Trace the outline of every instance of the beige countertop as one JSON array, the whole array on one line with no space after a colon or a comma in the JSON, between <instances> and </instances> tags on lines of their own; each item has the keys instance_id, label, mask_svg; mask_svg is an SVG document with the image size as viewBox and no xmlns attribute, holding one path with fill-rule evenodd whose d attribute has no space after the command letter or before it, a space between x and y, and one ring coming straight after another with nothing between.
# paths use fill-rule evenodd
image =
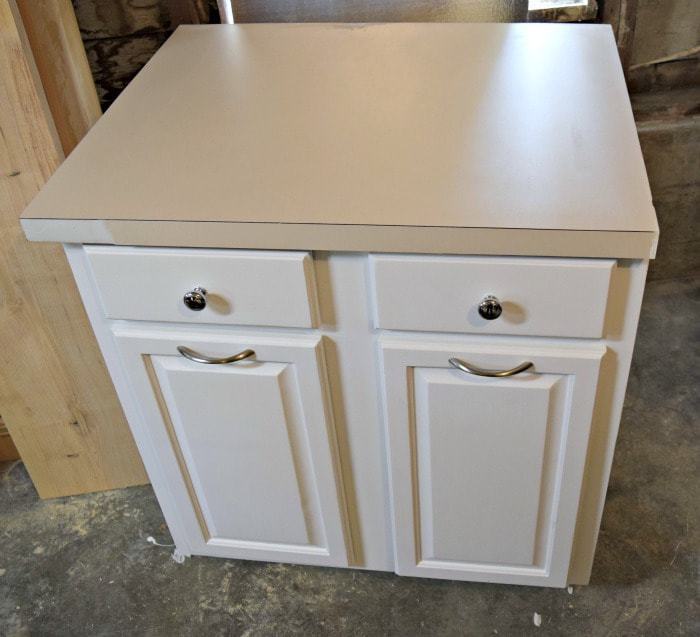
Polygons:
<instances>
[{"instance_id":1,"label":"beige countertop","mask_svg":"<svg viewBox=\"0 0 700 637\"><path fill-rule=\"evenodd\" d=\"M181 26L92 129L26 210L21 221L29 239L67 242L337 250L526 254L647 258L654 253L658 230L637 134L611 29L604 25L485 24L271 25Z\"/></svg>"}]
</instances>

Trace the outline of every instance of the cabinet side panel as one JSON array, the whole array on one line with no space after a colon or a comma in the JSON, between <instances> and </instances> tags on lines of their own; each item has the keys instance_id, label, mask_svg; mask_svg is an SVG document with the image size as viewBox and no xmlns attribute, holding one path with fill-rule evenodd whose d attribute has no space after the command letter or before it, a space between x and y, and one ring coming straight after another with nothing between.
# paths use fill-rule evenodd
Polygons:
<instances>
[{"instance_id":1,"label":"cabinet side panel","mask_svg":"<svg viewBox=\"0 0 700 637\"><path fill-rule=\"evenodd\" d=\"M649 261L630 261L619 261L611 280L605 331L607 337L603 342L608 348L609 355L603 360L593 416L575 537L568 580L570 584L589 584L597 540L601 522L624 401Z\"/></svg>"},{"instance_id":2,"label":"cabinet side panel","mask_svg":"<svg viewBox=\"0 0 700 637\"><path fill-rule=\"evenodd\" d=\"M80 292L86 310L120 402L152 485L156 493L159 504L168 522L168 526L179 553L185 555L192 554L185 523L178 510L177 503L177 496L160 463L156 450L143 425L143 415L129 382L129 376L122 362L108 321L104 316L98 294L86 258L83 246L76 244L65 244L64 249Z\"/></svg>"}]
</instances>

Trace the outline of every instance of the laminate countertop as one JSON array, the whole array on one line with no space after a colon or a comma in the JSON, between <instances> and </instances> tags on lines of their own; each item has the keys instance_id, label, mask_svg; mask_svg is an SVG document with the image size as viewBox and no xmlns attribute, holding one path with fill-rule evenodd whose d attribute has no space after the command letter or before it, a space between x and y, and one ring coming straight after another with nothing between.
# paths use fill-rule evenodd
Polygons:
<instances>
[{"instance_id":1,"label":"laminate countertop","mask_svg":"<svg viewBox=\"0 0 700 637\"><path fill-rule=\"evenodd\" d=\"M175 32L69 156L22 215L22 226L31 240L115 244L368 251L653 258L659 230L613 33L608 25L512 24L281 24L182 26Z\"/></svg>"}]
</instances>

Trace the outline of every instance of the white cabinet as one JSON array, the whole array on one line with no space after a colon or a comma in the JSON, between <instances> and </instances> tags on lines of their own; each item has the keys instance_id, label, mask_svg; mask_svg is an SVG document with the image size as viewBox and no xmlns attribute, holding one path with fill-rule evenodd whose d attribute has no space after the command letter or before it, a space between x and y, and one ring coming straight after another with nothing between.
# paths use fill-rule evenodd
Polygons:
<instances>
[{"instance_id":1,"label":"white cabinet","mask_svg":"<svg viewBox=\"0 0 700 637\"><path fill-rule=\"evenodd\" d=\"M590 575L633 349L648 260L656 251L658 228L614 39L604 26L411 24L344 30L332 25L195 27L179 30L65 162L22 216L29 239L64 243L96 335L179 553L359 567L419 576L544 585L587 584ZM482 368L511 368L526 360L534 366L510 378L472 377L447 365L451 356ZM221 366L183 359L178 344L216 358L255 349L255 358ZM583 64L586 72L571 74L572 63Z\"/></svg>"},{"instance_id":2,"label":"white cabinet","mask_svg":"<svg viewBox=\"0 0 700 637\"><path fill-rule=\"evenodd\" d=\"M580 348L484 343L398 341L387 338L381 341L395 542L396 572L405 575L511 583L562 586L566 584L599 367L604 350L599 344ZM472 366L503 371L531 361L532 368L509 377L475 376L450 366L448 358L457 357Z\"/></svg>"},{"instance_id":3,"label":"white cabinet","mask_svg":"<svg viewBox=\"0 0 700 637\"><path fill-rule=\"evenodd\" d=\"M180 556L199 555L395 571L399 575L548 586L588 583L628 372L646 265L603 260L355 254L329 254L72 246L67 249L86 307ZM188 288L197 282L208 288L207 305L230 288L234 312L218 325L186 303ZM145 294L124 300L116 294L124 271L131 282L137 270L157 272L156 284L145 276ZM475 376L449 364L451 357L470 369L511 370L526 362L532 366L511 376ZM503 310L494 317L481 313L484 295L500 295ZM226 358L248 349L255 354L223 365L188 359L196 358ZM568 284L592 307L585 313ZM520 307L523 323L515 322L514 305ZM316 327L298 317L316 316Z\"/></svg>"},{"instance_id":4,"label":"white cabinet","mask_svg":"<svg viewBox=\"0 0 700 637\"><path fill-rule=\"evenodd\" d=\"M339 566L348 564L343 527L343 499L337 473L336 442L326 396L327 389L319 338L299 336L275 337L256 335L232 336L194 330L183 331L123 328L115 330L117 345L143 415L144 436L154 445L185 530L189 552L206 555ZM249 348L255 354L234 364L205 364L189 360L177 351L179 345L212 357L224 357Z\"/></svg>"}]
</instances>

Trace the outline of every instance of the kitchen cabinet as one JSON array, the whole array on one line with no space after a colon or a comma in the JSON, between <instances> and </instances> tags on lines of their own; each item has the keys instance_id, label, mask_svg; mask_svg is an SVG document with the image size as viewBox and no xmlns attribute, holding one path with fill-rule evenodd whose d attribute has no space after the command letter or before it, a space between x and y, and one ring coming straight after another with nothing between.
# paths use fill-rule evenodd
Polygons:
<instances>
[{"instance_id":1,"label":"kitchen cabinet","mask_svg":"<svg viewBox=\"0 0 700 637\"><path fill-rule=\"evenodd\" d=\"M60 168L22 216L23 229L31 240L62 242L111 376L176 546L176 559L199 555L370 569L412 576L548 586L589 582L633 349L648 262L655 254L658 229L614 40L601 25L242 25L180 27ZM571 74L585 64L596 72Z\"/></svg>"}]
</instances>

